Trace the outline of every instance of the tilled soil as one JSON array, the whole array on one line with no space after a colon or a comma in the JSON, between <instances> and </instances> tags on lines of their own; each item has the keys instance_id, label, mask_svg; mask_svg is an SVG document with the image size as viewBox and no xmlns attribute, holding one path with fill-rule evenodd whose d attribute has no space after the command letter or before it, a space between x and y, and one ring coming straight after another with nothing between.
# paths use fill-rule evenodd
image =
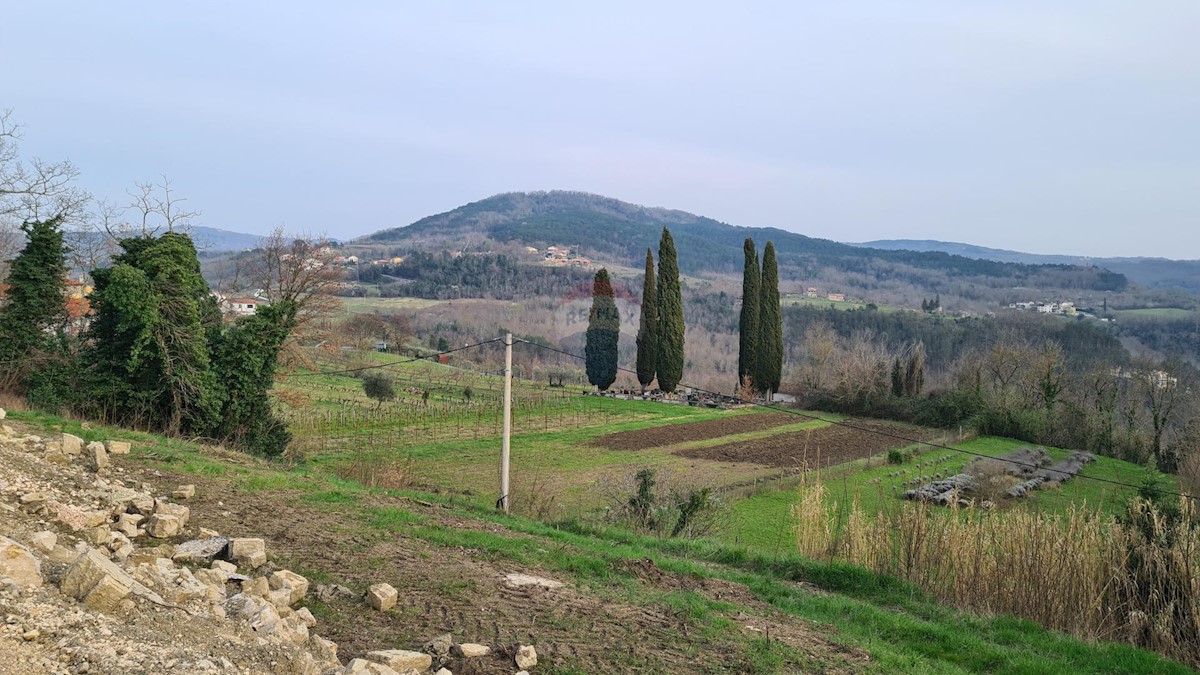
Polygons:
<instances>
[{"instance_id":1,"label":"tilled soil","mask_svg":"<svg viewBox=\"0 0 1200 675\"><path fill-rule=\"evenodd\" d=\"M920 430L891 424L850 420L851 427L832 425L815 429L774 435L764 438L704 448L679 451L679 455L690 458L729 462L752 463L776 467L816 469L835 465L875 455L888 450L912 445L912 441L892 437L923 440L928 433Z\"/></svg>"},{"instance_id":2,"label":"tilled soil","mask_svg":"<svg viewBox=\"0 0 1200 675\"><path fill-rule=\"evenodd\" d=\"M809 419L796 414L770 412L729 416L725 418L612 433L595 438L592 444L606 449L636 451L688 442L712 439L731 435L761 431L785 425L801 423Z\"/></svg>"},{"instance_id":3,"label":"tilled soil","mask_svg":"<svg viewBox=\"0 0 1200 675\"><path fill-rule=\"evenodd\" d=\"M741 672L747 664L738 639L724 641L698 635L685 614L675 614L662 605L632 603L609 591L579 587L556 573L524 568L481 549L434 547L421 540L387 535L346 520L332 510L304 503L298 493L246 492L224 479L187 475L198 488L191 512L232 537L251 533L268 538L268 551L282 563L320 583L344 585L357 595L316 602L312 591L305 602L318 617L320 633L338 643L343 661L377 649L416 649L435 636L450 632L456 640L502 647L491 658L454 659L445 665L458 675L513 673L511 651L517 643L533 644L547 663L591 673L640 672ZM771 625L771 633L830 668L825 672L855 672L867 664L866 654L831 643L824 630L758 602L743 585L711 580L684 579L660 572L650 561L636 561L636 571L617 565L614 571L632 576L645 586L665 590L692 590L715 599L752 604L758 608L754 616L730 616L747 635ZM453 515L436 505L380 494L368 508L400 507L426 519L426 525L520 537L492 523ZM358 596L369 584L387 581L400 591L397 609L384 614L366 609ZM552 590L537 586L514 588L505 583L505 575L516 571L569 582L564 587ZM527 536L529 547L548 548L559 544ZM165 476L166 483L183 481L185 476Z\"/></svg>"}]
</instances>

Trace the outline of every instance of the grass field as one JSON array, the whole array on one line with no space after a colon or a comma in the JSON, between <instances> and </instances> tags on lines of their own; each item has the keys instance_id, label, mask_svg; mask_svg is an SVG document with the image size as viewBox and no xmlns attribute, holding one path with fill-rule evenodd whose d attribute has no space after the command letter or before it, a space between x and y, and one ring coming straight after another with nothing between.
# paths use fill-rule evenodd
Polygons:
<instances>
[{"instance_id":1,"label":"grass field","mask_svg":"<svg viewBox=\"0 0 1200 675\"><path fill-rule=\"evenodd\" d=\"M781 303L786 306L798 306L822 308L832 308L845 310L856 309L866 309L867 303L850 301L836 302L823 297L811 298L801 294L786 294L781 297ZM879 305L878 310L883 311L899 311L899 308L889 306Z\"/></svg>"},{"instance_id":2,"label":"grass field","mask_svg":"<svg viewBox=\"0 0 1200 675\"><path fill-rule=\"evenodd\" d=\"M344 308L347 313L369 313L374 312L409 311L423 309L439 304L445 301L407 297L348 297L340 299Z\"/></svg>"},{"instance_id":3,"label":"grass field","mask_svg":"<svg viewBox=\"0 0 1200 675\"><path fill-rule=\"evenodd\" d=\"M1122 310L1117 310L1113 312L1114 316L1119 319L1124 317L1137 318L1183 319L1189 319L1195 317L1196 313L1194 310L1170 307L1160 307L1158 308L1149 308Z\"/></svg>"},{"instance_id":4,"label":"grass field","mask_svg":"<svg viewBox=\"0 0 1200 675\"><path fill-rule=\"evenodd\" d=\"M1132 673L1185 673L1188 668L1126 645L1085 643L1011 617L982 617L945 608L911 585L845 565L818 563L798 558L789 546L770 554L713 540L663 540L573 521L550 524L498 514L487 500L419 490L369 490L330 473L321 461L289 469L149 435L91 427L38 414L13 413L15 422L77 433L88 440L118 436L135 441L134 454L120 462L158 472L165 482L188 477L198 485L193 514L218 513L246 502L250 521L273 536L268 545L274 554L286 556L314 580L358 585L402 564L413 574L468 558L508 568L543 570L606 602L632 603L647 615L673 617L677 632L638 635L651 650L672 651L687 659L674 668L640 667L659 672L713 672ZM318 543L303 536L293 542L279 523L299 523L318 520L329 538L345 540L336 550L340 564L325 563L323 555L302 557ZM315 601L311 607L321 620L318 630L345 630L348 637L373 629L373 618ZM586 644L595 639L588 626L604 617L595 613L575 618L564 616L539 628ZM485 590L471 581L437 585L430 593L452 606ZM538 672L565 674L589 671L568 653L540 664ZM413 547L412 559L378 556L376 547L385 542ZM743 590L717 601L701 589L721 583ZM679 424L714 413L699 411L656 421ZM746 621L775 626L773 637L743 628ZM420 621L412 612L387 617L387 623ZM806 625L803 641L790 640L783 625L793 632ZM655 579L636 572L648 567L659 572ZM812 651L820 642L834 646L832 651ZM509 600L494 596L497 609ZM777 617L765 619L763 606ZM845 661L853 653L868 656Z\"/></svg>"},{"instance_id":5,"label":"grass field","mask_svg":"<svg viewBox=\"0 0 1200 675\"><path fill-rule=\"evenodd\" d=\"M821 471L820 478L829 500L845 506L856 500L866 514L898 508L903 501L898 497L906 488L904 482L918 476L951 475L960 472L973 456L953 451L914 445L908 451L918 453L901 465L888 464L885 453ZM1177 479L1133 464L1105 457L1097 457L1096 462L1087 465L1077 477L1054 489L1035 491L1031 497L1020 501L1009 500L1004 503L1005 508L1035 509L1047 513L1064 513L1072 507L1088 507L1112 515L1120 515L1135 489L1088 479L1093 478L1139 485L1151 476L1167 489L1178 489ZM775 551L790 544L785 535L791 533L792 509L797 502L800 477L762 485L755 493L732 503L734 525L720 535L723 541L764 551ZM1005 438L981 437L950 445L955 448L992 457L998 457L1030 444ZM1048 453L1055 459L1065 457L1069 451L1047 447Z\"/></svg>"}]
</instances>

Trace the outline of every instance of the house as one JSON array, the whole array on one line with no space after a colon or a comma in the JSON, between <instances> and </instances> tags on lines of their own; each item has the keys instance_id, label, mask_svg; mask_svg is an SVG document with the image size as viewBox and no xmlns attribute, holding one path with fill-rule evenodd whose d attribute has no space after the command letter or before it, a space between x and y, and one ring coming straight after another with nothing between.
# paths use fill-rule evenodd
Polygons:
<instances>
[{"instance_id":1,"label":"house","mask_svg":"<svg viewBox=\"0 0 1200 675\"><path fill-rule=\"evenodd\" d=\"M227 300L228 312L238 316L249 316L255 314L258 306L266 303L264 303L256 298L244 297L232 298Z\"/></svg>"},{"instance_id":2,"label":"house","mask_svg":"<svg viewBox=\"0 0 1200 675\"><path fill-rule=\"evenodd\" d=\"M845 302L845 295L842 293L829 293L827 296L827 300L834 302Z\"/></svg>"},{"instance_id":3,"label":"house","mask_svg":"<svg viewBox=\"0 0 1200 675\"><path fill-rule=\"evenodd\" d=\"M818 298L818 289L814 287L808 287L805 292L805 297L810 298Z\"/></svg>"}]
</instances>

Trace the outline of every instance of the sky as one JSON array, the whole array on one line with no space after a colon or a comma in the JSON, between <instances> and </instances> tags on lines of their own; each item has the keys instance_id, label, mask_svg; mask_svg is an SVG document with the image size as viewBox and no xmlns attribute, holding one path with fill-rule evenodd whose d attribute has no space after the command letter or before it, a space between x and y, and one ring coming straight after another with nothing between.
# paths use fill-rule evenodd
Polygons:
<instances>
[{"instance_id":1,"label":"sky","mask_svg":"<svg viewBox=\"0 0 1200 675\"><path fill-rule=\"evenodd\" d=\"M345 238L393 227L504 191L570 189L697 213L738 225L771 226L834 240L939 239L1039 253L1200 259L1200 3L1191 0L1145 2L654 2L360 2L339 3L22 2L7 7L0 28L0 107L24 126L23 154L73 161L82 171L81 184L95 194L121 200L133 184L166 175L206 226L262 234L275 226Z\"/></svg>"}]
</instances>

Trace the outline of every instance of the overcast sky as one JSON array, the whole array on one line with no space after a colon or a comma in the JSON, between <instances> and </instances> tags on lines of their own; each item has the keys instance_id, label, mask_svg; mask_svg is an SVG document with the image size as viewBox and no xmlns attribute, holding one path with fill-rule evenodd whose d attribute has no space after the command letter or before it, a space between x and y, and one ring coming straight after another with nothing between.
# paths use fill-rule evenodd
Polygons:
<instances>
[{"instance_id":1,"label":"overcast sky","mask_svg":"<svg viewBox=\"0 0 1200 675\"><path fill-rule=\"evenodd\" d=\"M98 195L121 196L132 182L167 174L208 226L259 233L277 225L347 237L413 221L496 193L513 190L571 189L698 213L739 225L772 226L844 241L896 238L944 239L1034 252L1200 258L1200 4L1194 0L1137 2L695 2L556 2L136 3L120 2L10 2L0 23L0 104L25 126L24 154L71 159L83 170L83 185Z\"/></svg>"}]
</instances>

